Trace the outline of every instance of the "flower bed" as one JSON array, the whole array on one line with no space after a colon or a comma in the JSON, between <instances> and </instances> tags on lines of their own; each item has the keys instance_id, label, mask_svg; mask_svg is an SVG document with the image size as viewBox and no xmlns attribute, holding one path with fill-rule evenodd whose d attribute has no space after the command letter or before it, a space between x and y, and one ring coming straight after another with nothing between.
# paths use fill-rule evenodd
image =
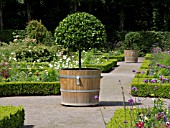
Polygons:
<instances>
[{"instance_id":1,"label":"flower bed","mask_svg":"<svg viewBox=\"0 0 170 128\"><path fill-rule=\"evenodd\" d=\"M138 88L138 92L131 90L131 94L135 96L145 96L143 97L150 96L158 97L160 96L164 98L170 98L169 91L170 93L170 65L170 55L165 53L160 52L160 50L155 50L154 48L153 53L154 54L147 54L145 58L146 58L141 65L140 69L137 71L132 71L136 73L135 76L132 81L131 86L132 87L136 87ZM153 89L156 87L158 89Z\"/></svg>"},{"instance_id":2,"label":"flower bed","mask_svg":"<svg viewBox=\"0 0 170 128\"><path fill-rule=\"evenodd\" d=\"M107 128L142 128L169 128L170 126L170 105L166 105L164 102L164 99L161 97L157 98L153 98L153 106L150 106L146 108L141 108L140 105L142 104L140 98L133 98L135 99L134 101L131 97L128 101L128 103L127 104L124 100L123 103L123 107L125 108L120 108L115 111L113 116L107 125ZM140 91L137 87L133 87L132 90L136 92ZM156 90L155 86L153 90ZM124 98L124 95L123 96Z\"/></svg>"}]
</instances>

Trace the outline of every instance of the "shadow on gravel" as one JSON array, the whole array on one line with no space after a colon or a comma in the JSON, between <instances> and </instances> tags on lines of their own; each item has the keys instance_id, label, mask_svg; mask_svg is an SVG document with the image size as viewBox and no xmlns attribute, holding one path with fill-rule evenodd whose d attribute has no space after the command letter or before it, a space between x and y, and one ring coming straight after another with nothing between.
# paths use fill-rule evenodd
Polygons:
<instances>
[{"instance_id":1,"label":"shadow on gravel","mask_svg":"<svg viewBox=\"0 0 170 128\"><path fill-rule=\"evenodd\" d=\"M99 104L99 106L123 106L123 101L101 101ZM128 106L132 106L129 102L125 102L125 105ZM141 103L135 103L137 104L133 104L133 106L137 105L141 105Z\"/></svg>"},{"instance_id":2,"label":"shadow on gravel","mask_svg":"<svg viewBox=\"0 0 170 128\"><path fill-rule=\"evenodd\" d=\"M24 125L23 128L34 128L34 125Z\"/></svg>"}]
</instances>

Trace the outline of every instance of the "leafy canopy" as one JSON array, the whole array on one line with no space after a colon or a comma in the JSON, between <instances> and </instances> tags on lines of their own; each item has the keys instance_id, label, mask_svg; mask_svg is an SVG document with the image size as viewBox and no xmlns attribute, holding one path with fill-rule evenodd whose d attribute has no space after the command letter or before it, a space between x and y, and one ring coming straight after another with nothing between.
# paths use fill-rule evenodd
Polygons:
<instances>
[{"instance_id":1,"label":"leafy canopy","mask_svg":"<svg viewBox=\"0 0 170 128\"><path fill-rule=\"evenodd\" d=\"M101 22L100 20L99 20L94 16L85 12L76 12L78 13L71 14L69 15L59 23L59 25L55 30L55 35L54 33L55 38L55 42L60 45L62 45L65 47L63 48L67 48L71 51L83 50L87 50L91 48L101 48L105 46L106 46L106 32L105 27Z\"/></svg>"}]
</instances>

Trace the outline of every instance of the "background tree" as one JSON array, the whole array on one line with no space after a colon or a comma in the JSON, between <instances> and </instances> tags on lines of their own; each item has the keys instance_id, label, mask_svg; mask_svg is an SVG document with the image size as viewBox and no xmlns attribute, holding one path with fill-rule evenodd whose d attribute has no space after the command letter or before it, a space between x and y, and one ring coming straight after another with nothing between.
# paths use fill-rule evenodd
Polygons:
<instances>
[{"instance_id":1,"label":"background tree","mask_svg":"<svg viewBox=\"0 0 170 128\"><path fill-rule=\"evenodd\" d=\"M3 30L3 8L5 5L5 0L0 0L0 30Z\"/></svg>"}]
</instances>

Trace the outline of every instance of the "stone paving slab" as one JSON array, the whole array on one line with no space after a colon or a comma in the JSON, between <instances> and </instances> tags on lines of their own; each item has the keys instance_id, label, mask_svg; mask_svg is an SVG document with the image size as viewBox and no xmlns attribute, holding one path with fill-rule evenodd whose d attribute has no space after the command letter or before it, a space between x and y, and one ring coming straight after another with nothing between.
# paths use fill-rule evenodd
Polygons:
<instances>
[{"instance_id":1,"label":"stone paving slab","mask_svg":"<svg viewBox=\"0 0 170 128\"><path fill-rule=\"evenodd\" d=\"M118 62L118 66L112 71L108 73L102 73L103 78L101 79L100 100L99 106L83 107L70 107L61 105L61 96L26 96L10 97L6 97L0 98L0 105L13 105L17 106L20 105L24 106L25 112L25 124L24 128L105 128L103 118L107 123L113 115L115 110L123 107L123 100L121 86L123 86L125 94L126 101L132 96L129 94L130 90L130 85L131 81L135 74L131 72L133 69L138 70L141 64L142 63L125 63L123 60L122 62ZM145 107L152 106L153 102L151 98L144 98L140 97L141 102L144 103L140 106ZM170 104L170 99L165 99L167 104ZM121 85L120 85L119 80L121 81Z\"/></svg>"}]
</instances>

